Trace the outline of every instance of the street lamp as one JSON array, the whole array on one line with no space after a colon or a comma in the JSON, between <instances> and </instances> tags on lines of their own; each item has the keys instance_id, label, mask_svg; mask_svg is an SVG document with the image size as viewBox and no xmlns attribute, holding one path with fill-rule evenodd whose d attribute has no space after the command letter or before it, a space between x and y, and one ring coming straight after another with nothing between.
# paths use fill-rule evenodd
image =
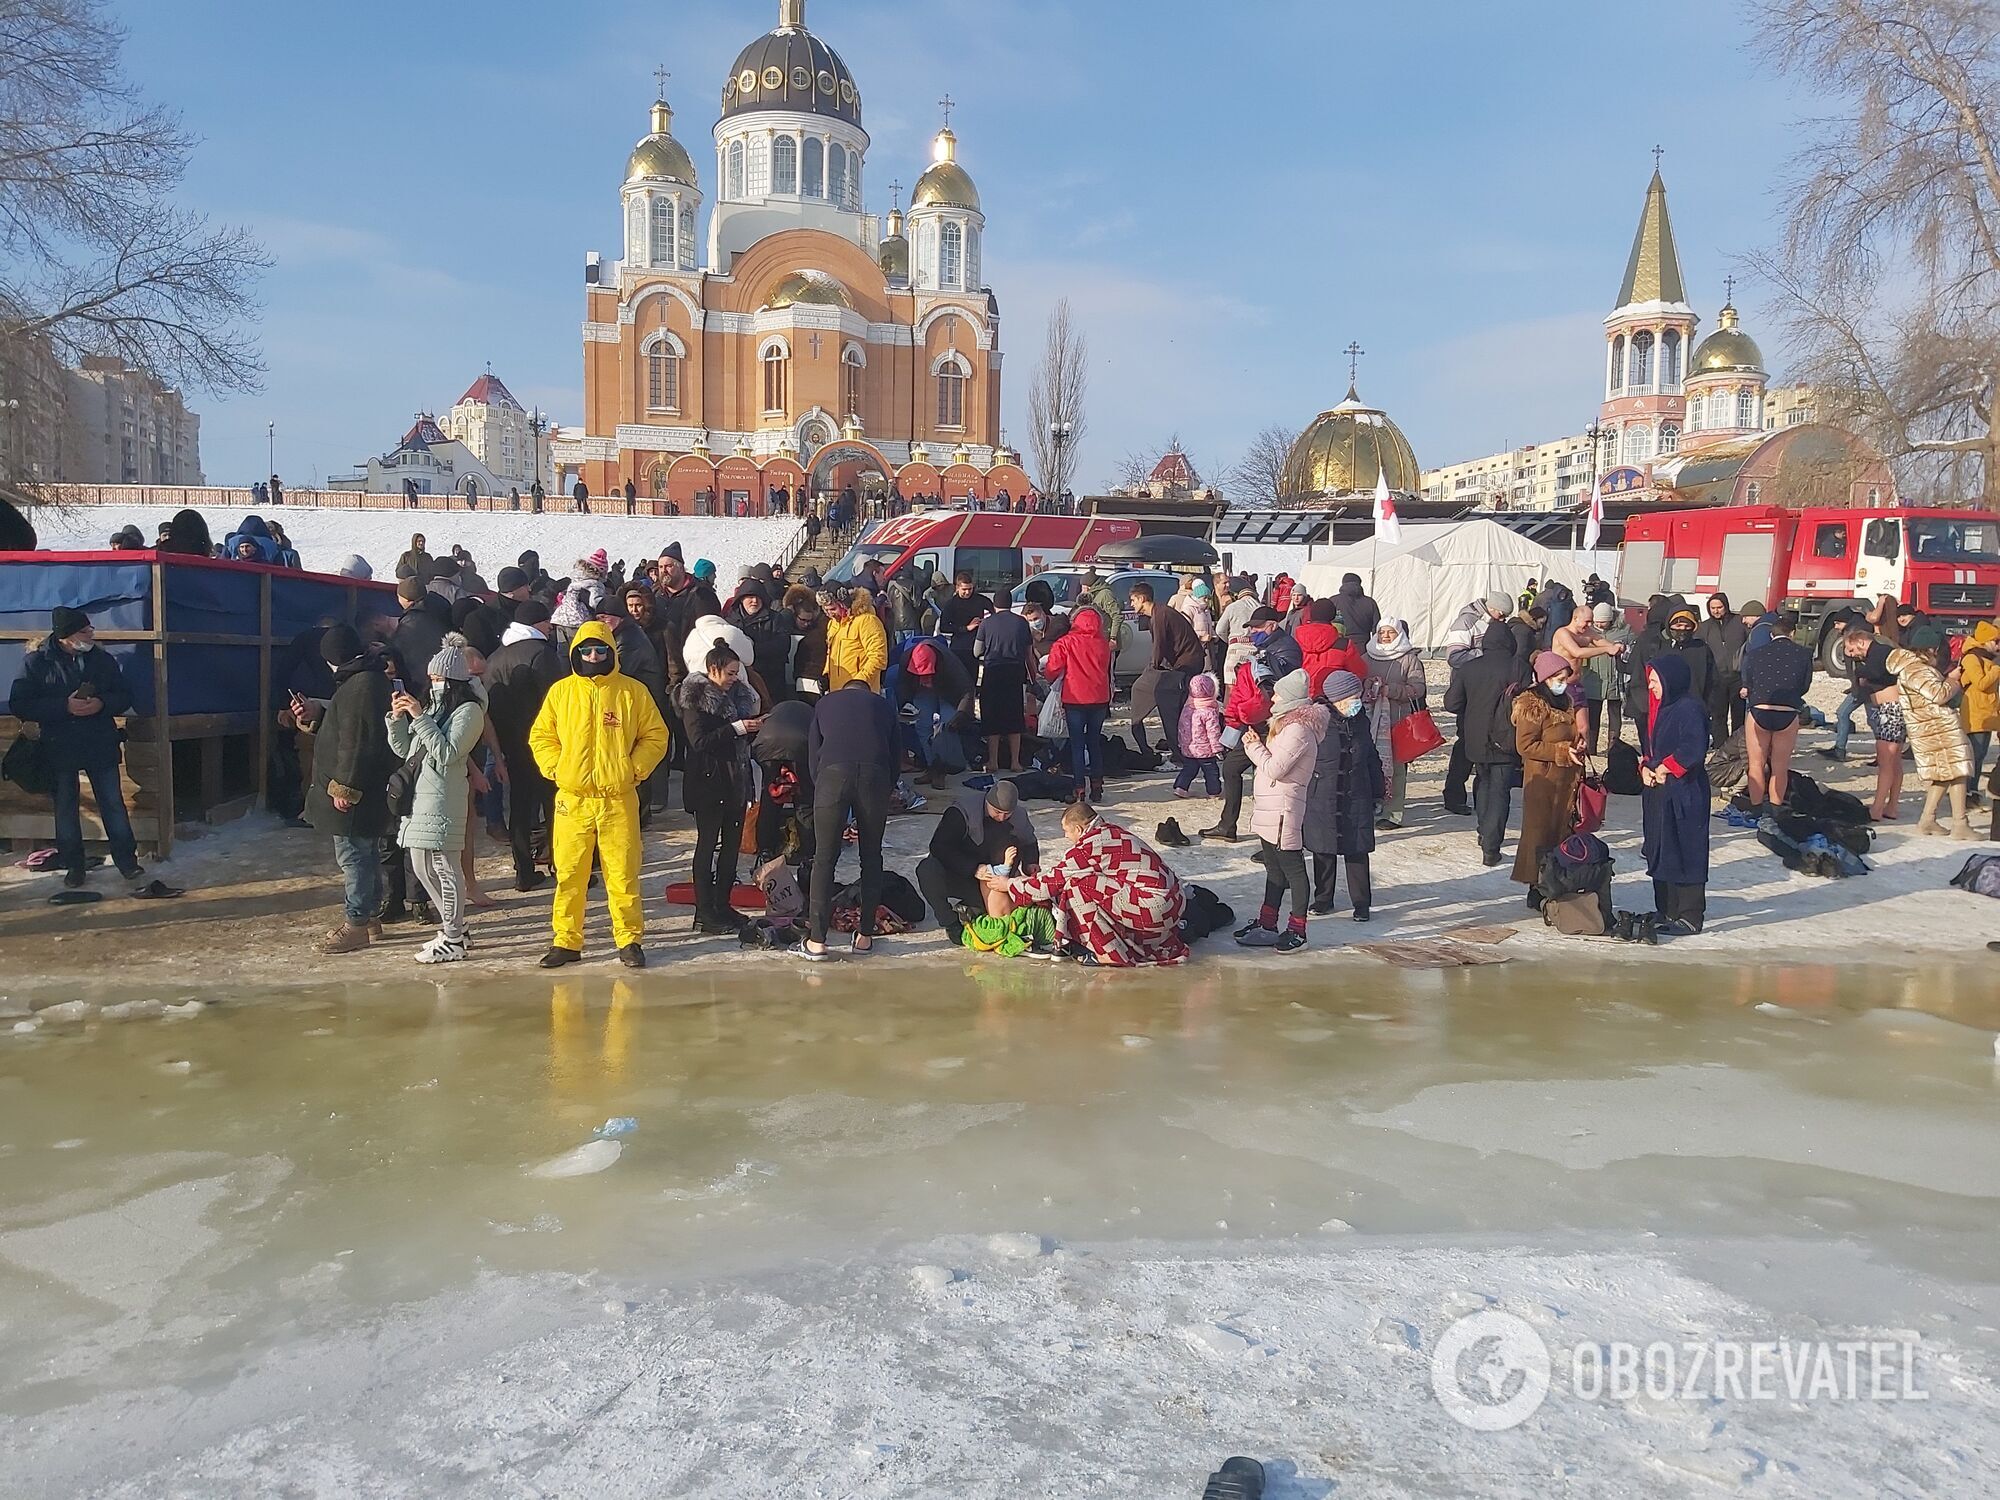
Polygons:
<instances>
[{"instance_id":1,"label":"street lamp","mask_svg":"<svg viewBox=\"0 0 2000 1500\"><path fill-rule=\"evenodd\" d=\"M267 477L275 475L274 445L275 441L275 422L267 422Z\"/></svg>"},{"instance_id":2,"label":"street lamp","mask_svg":"<svg viewBox=\"0 0 2000 1500\"><path fill-rule=\"evenodd\" d=\"M528 422L533 439L533 473L530 491L538 495L542 490L542 474L540 452L541 439L548 426L547 413L537 406L529 413Z\"/></svg>"},{"instance_id":3,"label":"street lamp","mask_svg":"<svg viewBox=\"0 0 2000 1500\"><path fill-rule=\"evenodd\" d=\"M20 471L21 467L19 449L19 422L18 413L21 402L16 398L0 399L0 411L6 412L8 425L7 470L0 478L7 478Z\"/></svg>"},{"instance_id":4,"label":"street lamp","mask_svg":"<svg viewBox=\"0 0 2000 1500\"><path fill-rule=\"evenodd\" d=\"M1055 500L1060 508L1067 493L1066 476L1066 449L1074 434L1073 422L1057 420L1049 422L1048 429L1055 451Z\"/></svg>"},{"instance_id":5,"label":"street lamp","mask_svg":"<svg viewBox=\"0 0 2000 1500\"><path fill-rule=\"evenodd\" d=\"M1597 489L1599 456L1603 440L1610 435L1610 430L1594 422L1584 435L1590 446L1590 479L1589 496L1594 497ZM1586 505L1590 502L1587 496Z\"/></svg>"}]
</instances>

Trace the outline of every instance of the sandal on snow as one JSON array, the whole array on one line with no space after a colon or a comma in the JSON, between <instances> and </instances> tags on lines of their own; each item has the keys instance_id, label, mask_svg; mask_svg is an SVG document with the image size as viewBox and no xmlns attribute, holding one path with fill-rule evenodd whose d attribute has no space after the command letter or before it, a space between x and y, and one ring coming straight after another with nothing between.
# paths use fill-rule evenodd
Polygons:
<instances>
[{"instance_id":1,"label":"sandal on snow","mask_svg":"<svg viewBox=\"0 0 2000 1500\"><path fill-rule=\"evenodd\" d=\"M96 891L83 889L64 889L48 897L48 904L61 906L96 903L102 900L102 894Z\"/></svg>"},{"instance_id":2,"label":"sandal on snow","mask_svg":"<svg viewBox=\"0 0 2000 1500\"><path fill-rule=\"evenodd\" d=\"M157 878L141 886L134 888L131 893L135 899L149 900L178 898L184 894L183 888L169 886Z\"/></svg>"}]
</instances>

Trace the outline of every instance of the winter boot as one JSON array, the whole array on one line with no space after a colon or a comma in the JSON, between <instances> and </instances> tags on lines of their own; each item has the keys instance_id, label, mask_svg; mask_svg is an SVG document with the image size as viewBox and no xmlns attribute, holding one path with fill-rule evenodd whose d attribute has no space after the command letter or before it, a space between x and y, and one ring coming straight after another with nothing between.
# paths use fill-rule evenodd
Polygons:
<instances>
[{"instance_id":1,"label":"winter boot","mask_svg":"<svg viewBox=\"0 0 2000 1500\"><path fill-rule=\"evenodd\" d=\"M354 926L343 923L323 936L315 945L316 951L329 956L359 951L367 948L372 940L370 926Z\"/></svg>"},{"instance_id":2,"label":"winter boot","mask_svg":"<svg viewBox=\"0 0 2000 1500\"><path fill-rule=\"evenodd\" d=\"M618 954L620 963L629 968L642 969L646 967L646 956L642 947L638 942L627 944L620 948Z\"/></svg>"},{"instance_id":3,"label":"winter boot","mask_svg":"<svg viewBox=\"0 0 2000 1500\"><path fill-rule=\"evenodd\" d=\"M1614 934L1623 942L1629 943L1635 940L1635 914L1628 911L1616 913Z\"/></svg>"},{"instance_id":4,"label":"winter boot","mask_svg":"<svg viewBox=\"0 0 2000 1500\"><path fill-rule=\"evenodd\" d=\"M552 945L539 961L539 967L546 969L554 969L567 965L581 962L583 957L581 950L571 949Z\"/></svg>"},{"instance_id":5,"label":"winter boot","mask_svg":"<svg viewBox=\"0 0 2000 1500\"><path fill-rule=\"evenodd\" d=\"M1203 1493L1203 1500L1262 1500L1265 1488L1265 1473L1261 1463L1245 1457L1236 1456L1228 1459L1208 1480Z\"/></svg>"},{"instance_id":6,"label":"winter boot","mask_svg":"<svg viewBox=\"0 0 2000 1500\"><path fill-rule=\"evenodd\" d=\"M1639 917L1637 925L1637 940L1646 946L1657 946L1660 927L1658 912L1648 912Z\"/></svg>"}]
</instances>

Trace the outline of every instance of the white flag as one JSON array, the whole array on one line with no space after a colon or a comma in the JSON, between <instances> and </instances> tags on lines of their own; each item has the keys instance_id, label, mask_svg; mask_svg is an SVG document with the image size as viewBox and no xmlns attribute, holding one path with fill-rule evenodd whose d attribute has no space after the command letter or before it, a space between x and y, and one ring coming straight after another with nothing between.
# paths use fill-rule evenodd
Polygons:
<instances>
[{"instance_id":1,"label":"white flag","mask_svg":"<svg viewBox=\"0 0 2000 1500\"><path fill-rule=\"evenodd\" d=\"M1393 545L1400 541L1400 523L1384 472L1378 465L1378 479L1374 494L1374 508L1375 538L1377 542L1385 541Z\"/></svg>"},{"instance_id":2,"label":"white flag","mask_svg":"<svg viewBox=\"0 0 2000 1500\"><path fill-rule=\"evenodd\" d=\"M1583 550L1592 551L1597 549L1601 537L1603 516L1603 502L1601 493L1593 488L1590 501L1587 521L1583 537Z\"/></svg>"}]
</instances>

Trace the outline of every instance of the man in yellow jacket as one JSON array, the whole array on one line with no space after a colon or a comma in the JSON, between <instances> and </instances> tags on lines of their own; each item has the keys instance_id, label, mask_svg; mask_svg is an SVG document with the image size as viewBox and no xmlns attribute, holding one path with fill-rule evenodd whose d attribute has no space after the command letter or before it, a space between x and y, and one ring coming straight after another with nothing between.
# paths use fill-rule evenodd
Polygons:
<instances>
[{"instance_id":1,"label":"man in yellow jacket","mask_svg":"<svg viewBox=\"0 0 2000 1500\"><path fill-rule=\"evenodd\" d=\"M826 664L828 693L835 691L857 677L866 682L872 691L881 692L888 659L887 631L874 610L872 596L866 589L855 588L844 598L825 590L817 597L828 618Z\"/></svg>"},{"instance_id":2,"label":"man in yellow jacket","mask_svg":"<svg viewBox=\"0 0 2000 1500\"><path fill-rule=\"evenodd\" d=\"M619 670L611 632L593 619L579 628L570 647L571 672L551 686L528 737L538 770L556 786L551 845L558 878L552 916L552 945L540 962L545 969L581 961L586 894L594 852L603 873L614 941L623 965L644 968L642 899L639 887L641 848L637 790L665 756L668 748L667 728L649 689Z\"/></svg>"}]
</instances>

